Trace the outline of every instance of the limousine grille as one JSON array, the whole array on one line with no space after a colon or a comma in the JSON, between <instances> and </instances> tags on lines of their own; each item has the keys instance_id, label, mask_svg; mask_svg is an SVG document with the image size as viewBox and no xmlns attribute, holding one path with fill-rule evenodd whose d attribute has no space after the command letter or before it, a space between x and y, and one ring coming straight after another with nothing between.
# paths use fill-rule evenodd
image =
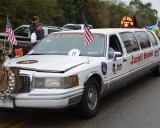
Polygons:
<instances>
[{"instance_id":1,"label":"limousine grille","mask_svg":"<svg viewBox=\"0 0 160 128\"><path fill-rule=\"evenodd\" d=\"M21 81L22 83L22 87L20 91L20 93L27 93L31 91L31 84L30 77L28 76L20 76Z\"/></svg>"}]
</instances>

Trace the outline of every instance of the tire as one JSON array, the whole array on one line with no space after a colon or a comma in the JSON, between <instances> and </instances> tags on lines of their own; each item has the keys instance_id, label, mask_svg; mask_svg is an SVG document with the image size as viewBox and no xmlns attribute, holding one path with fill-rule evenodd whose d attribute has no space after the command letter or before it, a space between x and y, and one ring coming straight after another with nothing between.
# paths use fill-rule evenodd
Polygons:
<instances>
[{"instance_id":1,"label":"tire","mask_svg":"<svg viewBox=\"0 0 160 128\"><path fill-rule=\"evenodd\" d=\"M153 75L156 76L160 76L160 63L152 72Z\"/></svg>"},{"instance_id":2,"label":"tire","mask_svg":"<svg viewBox=\"0 0 160 128\"><path fill-rule=\"evenodd\" d=\"M97 80L93 78L91 78L86 82L82 98L80 102L77 107L78 112L82 117L86 118L90 118L95 116L98 112L99 107L100 103L100 95L99 84Z\"/></svg>"}]
</instances>

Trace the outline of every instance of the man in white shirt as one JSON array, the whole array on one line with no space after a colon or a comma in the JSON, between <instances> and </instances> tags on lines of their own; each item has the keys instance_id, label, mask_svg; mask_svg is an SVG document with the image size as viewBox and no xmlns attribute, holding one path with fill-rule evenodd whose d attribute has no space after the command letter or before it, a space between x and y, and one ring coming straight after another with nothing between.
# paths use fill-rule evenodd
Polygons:
<instances>
[{"instance_id":1,"label":"man in white shirt","mask_svg":"<svg viewBox=\"0 0 160 128\"><path fill-rule=\"evenodd\" d=\"M41 23L37 23L35 27L36 27L36 30L32 33L31 38L31 42L33 43L37 43L42 39L44 38L44 32L42 28L42 24Z\"/></svg>"}]
</instances>

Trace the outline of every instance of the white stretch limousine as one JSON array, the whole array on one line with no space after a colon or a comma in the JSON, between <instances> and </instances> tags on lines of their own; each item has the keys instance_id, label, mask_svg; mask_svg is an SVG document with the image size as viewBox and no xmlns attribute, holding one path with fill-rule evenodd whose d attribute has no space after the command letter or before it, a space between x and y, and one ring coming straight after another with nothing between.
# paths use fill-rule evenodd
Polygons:
<instances>
[{"instance_id":1,"label":"white stretch limousine","mask_svg":"<svg viewBox=\"0 0 160 128\"><path fill-rule=\"evenodd\" d=\"M89 118L94 116L97 114L100 103L100 98L105 95L110 93L120 88L150 72L157 76L160 75L160 43L158 38L152 31L141 29L92 29L91 31L95 39L85 47L84 30L60 32L50 34L38 44L25 56L17 58L13 58L10 62L6 62L6 67L18 67L20 70L20 76L22 84L20 91L16 92L1 93L0 107L7 108L14 108L18 107L31 108L53 108L51 109L65 108L74 105L83 116ZM5 95L10 95L9 97Z\"/></svg>"}]
</instances>

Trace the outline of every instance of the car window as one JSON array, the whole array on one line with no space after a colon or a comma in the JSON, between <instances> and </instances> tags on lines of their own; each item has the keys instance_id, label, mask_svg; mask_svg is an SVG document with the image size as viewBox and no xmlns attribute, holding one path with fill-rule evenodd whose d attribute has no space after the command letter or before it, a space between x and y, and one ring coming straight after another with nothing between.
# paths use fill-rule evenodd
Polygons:
<instances>
[{"instance_id":1,"label":"car window","mask_svg":"<svg viewBox=\"0 0 160 128\"><path fill-rule=\"evenodd\" d=\"M76 25L78 26L72 25L67 25L63 27L65 28L75 30L81 30L81 26Z\"/></svg>"},{"instance_id":2,"label":"car window","mask_svg":"<svg viewBox=\"0 0 160 128\"><path fill-rule=\"evenodd\" d=\"M149 39L147 35L144 31L139 31L135 32L135 34L136 35L138 40L140 44L141 49L143 49L151 46Z\"/></svg>"},{"instance_id":3,"label":"car window","mask_svg":"<svg viewBox=\"0 0 160 128\"><path fill-rule=\"evenodd\" d=\"M152 44L154 46L158 45L158 43L155 37L151 31L147 31L147 33Z\"/></svg>"},{"instance_id":4,"label":"car window","mask_svg":"<svg viewBox=\"0 0 160 128\"><path fill-rule=\"evenodd\" d=\"M93 26L91 25L88 26L90 27L88 28L93 29Z\"/></svg>"},{"instance_id":5,"label":"car window","mask_svg":"<svg viewBox=\"0 0 160 128\"><path fill-rule=\"evenodd\" d=\"M121 52L123 55L121 44L120 46L120 42L117 36L118 35L110 35L109 38L109 44L108 57L110 59L112 59L114 55L114 53L115 52ZM112 51L113 51L114 51L113 53Z\"/></svg>"},{"instance_id":6,"label":"car window","mask_svg":"<svg viewBox=\"0 0 160 128\"><path fill-rule=\"evenodd\" d=\"M19 27L18 29L14 31L14 35L17 36L19 36L28 37L29 33L29 27Z\"/></svg>"},{"instance_id":7,"label":"car window","mask_svg":"<svg viewBox=\"0 0 160 128\"><path fill-rule=\"evenodd\" d=\"M127 53L133 52L139 50L138 42L135 36L132 32L122 32L124 33L120 33L120 36L123 42L125 47L126 47Z\"/></svg>"},{"instance_id":8,"label":"car window","mask_svg":"<svg viewBox=\"0 0 160 128\"><path fill-rule=\"evenodd\" d=\"M61 30L57 29L50 29L52 28L48 29L48 34L53 32L57 32Z\"/></svg>"},{"instance_id":9,"label":"car window","mask_svg":"<svg viewBox=\"0 0 160 128\"><path fill-rule=\"evenodd\" d=\"M78 49L80 52L80 56L93 56L95 57L104 56L104 52L105 36L100 34L93 34L94 38L94 39L91 43L87 45L87 48L85 45L85 41L84 34L82 33L62 33L56 34L58 33L54 33L49 35L39 43L34 48L31 52L33 54L44 54L61 55L68 55L69 51L70 51L73 49Z\"/></svg>"}]
</instances>

